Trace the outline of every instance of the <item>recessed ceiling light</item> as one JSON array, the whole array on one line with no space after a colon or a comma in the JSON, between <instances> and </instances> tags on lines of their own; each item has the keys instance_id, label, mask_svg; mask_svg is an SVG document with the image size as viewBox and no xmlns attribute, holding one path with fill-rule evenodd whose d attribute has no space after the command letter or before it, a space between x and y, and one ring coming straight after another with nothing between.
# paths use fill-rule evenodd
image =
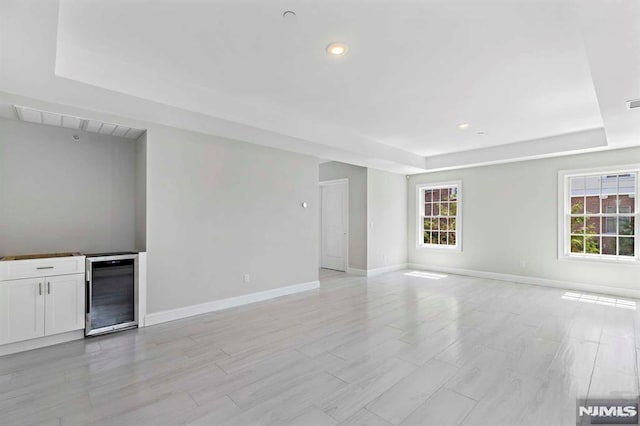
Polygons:
<instances>
[{"instance_id":1,"label":"recessed ceiling light","mask_svg":"<svg viewBox=\"0 0 640 426\"><path fill-rule=\"evenodd\" d=\"M329 44L326 49L327 53L338 56L346 53L348 49L348 47L346 44L338 42L334 42L334 43Z\"/></svg>"},{"instance_id":2,"label":"recessed ceiling light","mask_svg":"<svg viewBox=\"0 0 640 426\"><path fill-rule=\"evenodd\" d=\"M469 123L468 123L464 122L466 123L461 123L457 126L458 128L463 130L469 128Z\"/></svg>"}]
</instances>

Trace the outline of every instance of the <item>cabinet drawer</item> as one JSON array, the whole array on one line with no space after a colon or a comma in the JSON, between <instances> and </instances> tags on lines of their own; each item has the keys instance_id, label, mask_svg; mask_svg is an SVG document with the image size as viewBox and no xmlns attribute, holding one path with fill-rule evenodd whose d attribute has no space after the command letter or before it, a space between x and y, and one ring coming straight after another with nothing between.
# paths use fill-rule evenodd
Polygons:
<instances>
[{"instance_id":1,"label":"cabinet drawer","mask_svg":"<svg viewBox=\"0 0 640 426\"><path fill-rule=\"evenodd\" d=\"M8 280L37 277L84 273L85 269L85 256L74 256L65 258L48 258L27 260L7 261L0 262L0 280Z\"/></svg>"}]
</instances>

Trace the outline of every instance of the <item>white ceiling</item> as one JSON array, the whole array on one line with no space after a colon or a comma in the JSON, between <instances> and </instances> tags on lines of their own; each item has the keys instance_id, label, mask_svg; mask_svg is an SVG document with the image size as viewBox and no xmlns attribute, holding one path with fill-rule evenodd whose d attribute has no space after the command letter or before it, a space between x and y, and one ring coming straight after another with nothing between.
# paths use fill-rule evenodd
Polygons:
<instances>
[{"instance_id":1,"label":"white ceiling","mask_svg":"<svg viewBox=\"0 0 640 426\"><path fill-rule=\"evenodd\" d=\"M0 7L2 39L16 41L1 47L0 90L38 100L189 128L328 158L406 173L468 165L478 161L491 162L640 144L640 111L626 111L625 101L640 96L640 7L635 0L576 2L572 0L455 0L443 1L275 0L176 1L71 0L44 2L36 0L6 0ZM324 48L332 41L346 42L350 49L345 57L328 57ZM297 17L292 21L281 18L284 10L295 10ZM461 121L471 124L465 131L456 127Z\"/></svg>"},{"instance_id":2,"label":"white ceiling","mask_svg":"<svg viewBox=\"0 0 640 426\"><path fill-rule=\"evenodd\" d=\"M307 138L314 134L314 125L335 127L336 132L357 135L424 156L460 151L601 127L602 122L577 19L571 1L431 1L399 0L390 1L332 0L298 0L292 5L297 15L295 23L283 19L281 13L291 7L292 2L242 1L191 2L188 8L182 2L161 0L150 7L145 1L71 2L62 4L58 33L57 74L91 84L263 128ZM345 41L351 48L343 58L328 57L324 46L335 40ZM456 127L459 122L470 122L470 128L462 132Z\"/></svg>"}]
</instances>

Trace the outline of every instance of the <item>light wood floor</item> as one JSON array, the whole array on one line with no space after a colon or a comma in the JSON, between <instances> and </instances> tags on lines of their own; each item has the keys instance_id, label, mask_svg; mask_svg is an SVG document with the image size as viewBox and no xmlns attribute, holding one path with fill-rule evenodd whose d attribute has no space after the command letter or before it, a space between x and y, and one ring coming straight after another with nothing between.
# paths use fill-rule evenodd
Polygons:
<instances>
[{"instance_id":1,"label":"light wood floor","mask_svg":"<svg viewBox=\"0 0 640 426\"><path fill-rule=\"evenodd\" d=\"M330 269L322 268L320 268L319 272L319 276L320 280L326 280L332 278L336 278L340 276L344 276L348 275L344 272L339 271Z\"/></svg>"},{"instance_id":2,"label":"light wood floor","mask_svg":"<svg viewBox=\"0 0 640 426\"><path fill-rule=\"evenodd\" d=\"M368 278L338 274L323 279L321 289L258 304L118 334L84 340L0 358L0 424L154 424L295 424L299 425L476 424L575 424L575 400L576 396L637 395L638 312L633 301L586 298L574 292L474 278L404 271Z\"/></svg>"}]
</instances>

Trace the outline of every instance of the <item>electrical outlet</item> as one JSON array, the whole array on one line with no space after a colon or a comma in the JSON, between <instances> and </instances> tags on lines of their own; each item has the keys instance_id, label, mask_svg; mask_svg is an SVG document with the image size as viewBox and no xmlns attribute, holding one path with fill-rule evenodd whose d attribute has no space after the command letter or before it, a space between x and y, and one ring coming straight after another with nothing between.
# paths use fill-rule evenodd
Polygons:
<instances>
[{"instance_id":1,"label":"electrical outlet","mask_svg":"<svg viewBox=\"0 0 640 426\"><path fill-rule=\"evenodd\" d=\"M251 279L250 274L246 273L244 275L244 283L250 283Z\"/></svg>"}]
</instances>

